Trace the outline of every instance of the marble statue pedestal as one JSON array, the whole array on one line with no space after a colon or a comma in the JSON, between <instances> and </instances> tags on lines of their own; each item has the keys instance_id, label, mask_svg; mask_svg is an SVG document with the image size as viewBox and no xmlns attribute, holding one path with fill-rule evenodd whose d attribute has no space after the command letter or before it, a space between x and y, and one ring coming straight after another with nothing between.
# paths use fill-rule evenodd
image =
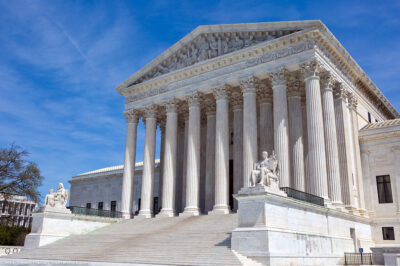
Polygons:
<instances>
[{"instance_id":1,"label":"marble statue pedestal","mask_svg":"<svg viewBox=\"0 0 400 266\"><path fill-rule=\"evenodd\" d=\"M373 263L377 265L391 265L396 266L400 265L400 247L398 246L381 246L377 247L371 248L372 251L374 256L373 257Z\"/></svg>"},{"instance_id":2,"label":"marble statue pedestal","mask_svg":"<svg viewBox=\"0 0 400 266\"><path fill-rule=\"evenodd\" d=\"M347 213L287 197L284 192L259 185L255 187L243 188L234 196L238 201L238 226L232 233L231 248L240 254L267 265L329 265L344 264L344 252L355 252L356 248L363 247L365 252L369 252L369 247L374 246L372 239L371 228L368 218ZM356 239L351 238L351 233L354 229Z\"/></svg>"},{"instance_id":3,"label":"marble statue pedestal","mask_svg":"<svg viewBox=\"0 0 400 266\"><path fill-rule=\"evenodd\" d=\"M72 214L70 210L64 207L60 208L47 206L42 206L37 212L32 214L33 219L31 233L26 236L24 247L25 249L37 248L46 245L73 234L84 234L109 224L117 221L117 219L106 218L93 216L79 215Z\"/></svg>"}]
</instances>

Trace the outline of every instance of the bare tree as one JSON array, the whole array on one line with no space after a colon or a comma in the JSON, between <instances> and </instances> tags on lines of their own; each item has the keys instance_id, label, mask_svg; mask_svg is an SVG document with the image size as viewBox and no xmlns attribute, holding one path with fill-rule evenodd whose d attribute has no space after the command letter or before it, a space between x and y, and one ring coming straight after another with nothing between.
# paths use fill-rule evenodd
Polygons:
<instances>
[{"instance_id":1,"label":"bare tree","mask_svg":"<svg viewBox=\"0 0 400 266\"><path fill-rule=\"evenodd\" d=\"M37 188L41 185L43 178L37 165L33 162L26 160L28 153L17 145L13 144L8 148L0 148L0 193L7 197L7 195L22 195L26 196L30 199L38 202L40 198L40 194Z\"/></svg>"}]
</instances>

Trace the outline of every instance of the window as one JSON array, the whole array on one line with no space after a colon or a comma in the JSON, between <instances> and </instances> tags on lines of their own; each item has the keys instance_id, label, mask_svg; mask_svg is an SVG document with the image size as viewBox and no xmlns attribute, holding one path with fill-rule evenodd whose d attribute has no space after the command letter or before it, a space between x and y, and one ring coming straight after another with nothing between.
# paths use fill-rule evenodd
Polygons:
<instances>
[{"instance_id":1,"label":"window","mask_svg":"<svg viewBox=\"0 0 400 266\"><path fill-rule=\"evenodd\" d=\"M115 212L116 210L116 201L111 201L111 211Z\"/></svg>"},{"instance_id":2,"label":"window","mask_svg":"<svg viewBox=\"0 0 400 266\"><path fill-rule=\"evenodd\" d=\"M19 210L19 215L21 215L23 210L23 206L21 203Z\"/></svg>"},{"instance_id":3,"label":"window","mask_svg":"<svg viewBox=\"0 0 400 266\"><path fill-rule=\"evenodd\" d=\"M379 122L378 119L375 119L375 122Z\"/></svg>"},{"instance_id":4,"label":"window","mask_svg":"<svg viewBox=\"0 0 400 266\"><path fill-rule=\"evenodd\" d=\"M392 227L382 227L383 240L395 240L394 232L394 228Z\"/></svg>"},{"instance_id":5,"label":"window","mask_svg":"<svg viewBox=\"0 0 400 266\"><path fill-rule=\"evenodd\" d=\"M86 203L86 208L89 209L91 208L91 203Z\"/></svg>"},{"instance_id":6,"label":"window","mask_svg":"<svg viewBox=\"0 0 400 266\"><path fill-rule=\"evenodd\" d=\"M2 213L5 213L7 204L7 201L4 201L3 204L2 209Z\"/></svg>"},{"instance_id":7,"label":"window","mask_svg":"<svg viewBox=\"0 0 400 266\"><path fill-rule=\"evenodd\" d=\"M369 111L368 114L368 122L371 123L372 121L371 117L371 113Z\"/></svg>"},{"instance_id":8,"label":"window","mask_svg":"<svg viewBox=\"0 0 400 266\"><path fill-rule=\"evenodd\" d=\"M391 188L390 177L389 175L384 175L382 176L378 176L376 177L377 183L378 197L379 203L393 203L392 194Z\"/></svg>"},{"instance_id":9,"label":"window","mask_svg":"<svg viewBox=\"0 0 400 266\"><path fill-rule=\"evenodd\" d=\"M98 210L103 210L103 202L99 202L98 205Z\"/></svg>"}]
</instances>

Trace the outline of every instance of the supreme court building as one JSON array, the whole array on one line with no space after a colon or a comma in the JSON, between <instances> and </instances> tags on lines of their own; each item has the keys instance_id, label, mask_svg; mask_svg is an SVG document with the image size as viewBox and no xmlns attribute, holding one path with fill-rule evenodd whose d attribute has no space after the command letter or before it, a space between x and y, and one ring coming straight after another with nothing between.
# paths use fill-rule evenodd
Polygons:
<instances>
[{"instance_id":1,"label":"supreme court building","mask_svg":"<svg viewBox=\"0 0 400 266\"><path fill-rule=\"evenodd\" d=\"M250 175L255 163L260 160L262 152L275 153L278 161L280 187L308 193L323 198L326 207L369 220L372 225L375 244L400 243L400 195L400 125L399 114L331 32L319 21L282 22L200 26L126 80L116 90L126 98L124 113L127 125L124 165L102 169L72 177L70 205L83 206L90 202L92 209L100 201L121 212L124 218L150 218L156 216L166 216L212 214L227 214L239 207L233 197L243 187L248 187ZM144 141L143 162L135 165L137 141ZM137 128L140 118L145 124L145 140L137 139ZM156 145L160 145L161 154L159 163L155 157ZM156 143L156 130L161 130L161 141Z\"/></svg>"}]
</instances>

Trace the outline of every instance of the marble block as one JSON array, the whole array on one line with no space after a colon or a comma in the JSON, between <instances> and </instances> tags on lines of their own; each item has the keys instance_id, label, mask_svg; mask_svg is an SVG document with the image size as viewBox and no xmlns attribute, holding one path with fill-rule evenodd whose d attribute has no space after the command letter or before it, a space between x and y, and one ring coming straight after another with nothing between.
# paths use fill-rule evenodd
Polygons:
<instances>
[{"instance_id":1,"label":"marble block","mask_svg":"<svg viewBox=\"0 0 400 266\"><path fill-rule=\"evenodd\" d=\"M363 247L366 253L374 244L372 240L371 227L367 218L346 213L287 197L286 195L266 192L268 187L256 187L242 189L235 197L239 202L238 217L238 226L232 233L232 249L240 254L267 265L335 265L344 263L344 252L354 252L359 247ZM354 229L356 233L356 239L351 238L351 233Z\"/></svg>"}]
</instances>

